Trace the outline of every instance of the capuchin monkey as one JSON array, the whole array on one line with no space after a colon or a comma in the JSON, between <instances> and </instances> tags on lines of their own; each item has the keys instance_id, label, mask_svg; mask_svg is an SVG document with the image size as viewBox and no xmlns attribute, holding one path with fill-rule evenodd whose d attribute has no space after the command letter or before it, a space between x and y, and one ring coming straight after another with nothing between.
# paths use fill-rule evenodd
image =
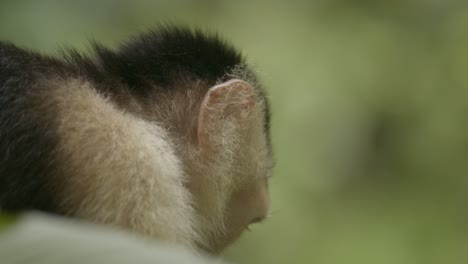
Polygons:
<instances>
[{"instance_id":1,"label":"capuchin monkey","mask_svg":"<svg viewBox=\"0 0 468 264\"><path fill-rule=\"evenodd\" d=\"M263 89L239 52L215 35L189 29L167 26L137 36L113 50L93 42L91 55L84 55L72 49L61 52L60 56L49 56L19 48L10 43L0 42L0 211L9 212L36 210L118 227L143 235L182 245L197 251L218 254L251 224L261 221L269 214L269 200L267 187L272 168L269 103Z\"/></svg>"}]
</instances>

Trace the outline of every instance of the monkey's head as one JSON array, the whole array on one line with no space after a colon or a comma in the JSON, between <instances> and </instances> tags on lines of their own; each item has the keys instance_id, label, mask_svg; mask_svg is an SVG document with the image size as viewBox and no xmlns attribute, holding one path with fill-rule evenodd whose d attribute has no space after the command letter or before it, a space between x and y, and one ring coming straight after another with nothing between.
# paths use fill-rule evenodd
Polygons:
<instances>
[{"instance_id":1,"label":"monkey's head","mask_svg":"<svg viewBox=\"0 0 468 264\"><path fill-rule=\"evenodd\" d=\"M248 67L242 55L234 48L216 36L181 28L161 28L157 30L141 35L122 46L115 52L98 45L95 48L99 67L90 66L78 56L74 63L80 65L80 71L89 71L88 76L92 76L97 82L103 82L107 76L114 76L117 84L123 84L122 97L138 99L123 104L132 112L142 114L143 119L155 122L167 132L167 140L171 142L184 173L184 185L193 199L193 229L194 237L192 243L201 249L212 254L218 253L237 238L250 225L266 218L269 212L268 181L272 167L272 153L269 134L270 120L269 105L265 93L252 70Z\"/></svg>"},{"instance_id":2,"label":"monkey's head","mask_svg":"<svg viewBox=\"0 0 468 264\"><path fill-rule=\"evenodd\" d=\"M164 30L156 32L157 38L146 35L126 45L123 53L133 60L125 65L140 65L139 72L145 72L147 83L158 84L157 92L147 92L145 96L151 104L148 108L150 116L158 116L157 121L166 127L174 141L177 153L181 159L187 181L186 185L194 199L198 236L196 244L203 250L214 254L218 253L237 238L250 225L266 218L269 212L268 181L272 167L272 153L270 139L270 116L268 100L263 89L239 52L216 36L183 29L181 30ZM128 78L130 84L140 78ZM144 86L140 81L133 86Z\"/></svg>"},{"instance_id":3,"label":"monkey's head","mask_svg":"<svg viewBox=\"0 0 468 264\"><path fill-rule=\"evenodd\" d=\"M268 132L268 106L265 98L248 80L232 79L209 88L200 104L196 128L193 132L196 143L192 145L191 157L186 158L188 171L194 172L190 177L189 187L197 202L196 206L202 228L200 246L209 252L218 253L237 238L250 225L264 220L269 212L268 179L271 174L272 160Z\"/></svg>"},{"instance_id":4,"label":"monkey's head","mask_svg":"<svg viewBox=\"0 0 468 264\"><path fill-rule=\"evenodd\" d=\"M181 109L177 109L163 106L164 109L171 109L166 116L166 124L172 124L167 128L177 138L176 147L183 164L187 179L186 185L195 201L196 223L198 237L196 243L199 248L211 254L217 254L241 235L250 225L264 220L268 216L270 204L268 192L268 183L273 164L269 133L269 116L268 103L262 90L257 87L255 81L237 68L229 73L229 79L212 84L201 81L191 81L181 85L191 87L182 89L174 96L179 102L173 105L185 106Z\"/></svg>"}]
</instances>

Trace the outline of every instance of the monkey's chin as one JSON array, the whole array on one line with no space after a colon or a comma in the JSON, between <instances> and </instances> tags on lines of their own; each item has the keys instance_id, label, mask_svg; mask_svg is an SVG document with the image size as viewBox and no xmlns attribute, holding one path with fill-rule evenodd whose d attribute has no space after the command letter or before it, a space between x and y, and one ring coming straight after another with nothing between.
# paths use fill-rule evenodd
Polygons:
<instances>
[{"instance_id":1,"label":"monkey's chin","mask_svg":"<svg viewBox=\"0 0 468 264\"><path fill-rule=\"evenodd\" d=\"M196 243L196 247L202 252L211 256L218 256L220 255L231 245L240 237L243 232L241 231L239 232L234 233L236 234L226 235L225 237L219 238L214 241L213 240L208 242L209 243Z\"/></svg>"},{"instance_id":2,"label":"monkey's chin","mask_svg":"<svg viewBox=\"0 0 468 264\"><path fill-rule=\"evenodd\" d=\"M221 254L222 250L217 250L210 246L205 244L200 243L196 243L196 247L200 253L212 256L218 256Z\"/></svg>"},{"instance_id":3,"label":"monkey's chin","mask_svg":"<svg viewBox=\"0 0 468 264\"><path fill-rule=\"evenodd\" d=\"M199 251L204 254L206 254L212 256L218 256L222 254L223 252L231 243L214 243L207 245L208 244L197 243L196 246Z\"/></svg>"}]
</instances>

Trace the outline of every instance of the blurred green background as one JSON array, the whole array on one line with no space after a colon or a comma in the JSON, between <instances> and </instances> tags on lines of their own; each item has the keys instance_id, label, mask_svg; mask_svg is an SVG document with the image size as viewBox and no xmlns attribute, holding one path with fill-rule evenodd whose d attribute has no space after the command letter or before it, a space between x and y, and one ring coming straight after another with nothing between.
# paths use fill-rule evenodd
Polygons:
<instances>
[{"instance_id":1,"label":"blurred green background","mask_svg":"<svg viewBox=\"0 0 468 264\"><path fill-rule=\"evenodd\" d=\"M86 51L89 39L96 39L111 46L160 22L174 22L218 31L244 52L255 66L271 97L273 113L273 141L278 164L270 185L273 204L272 218L256 227L226 252L226 259L239 263L468 263L468 69L468 2L452 0L371 0L259 1L216 1L84 0L10 1L0 0L0 38L39 51L55 53L58 48L68 45Z\"/></svg>"}]
</instances>

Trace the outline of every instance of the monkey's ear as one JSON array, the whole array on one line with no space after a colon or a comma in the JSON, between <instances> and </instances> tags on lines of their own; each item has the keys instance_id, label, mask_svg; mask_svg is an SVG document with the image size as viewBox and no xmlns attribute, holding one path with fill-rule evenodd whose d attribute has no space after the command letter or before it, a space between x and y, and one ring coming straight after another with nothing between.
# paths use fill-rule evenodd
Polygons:
<instances>
[{"instance_id":1,"label":"monkey's ear","mask_svg":"<svg viewBox=\"0 0 468 264\"><path fill-rule=\"evenodd\" d=\"M214 142L214 138L221 136L225 133L221 131L226 120L232 120L241 122L246 119L252 111L257 102L256 92L252 86L246 82L238 79L233 79L215 86L209 89L204 98L200 108L198 123L198 143L202 151L206 151Z\"/></svg>"}]
</instances>

